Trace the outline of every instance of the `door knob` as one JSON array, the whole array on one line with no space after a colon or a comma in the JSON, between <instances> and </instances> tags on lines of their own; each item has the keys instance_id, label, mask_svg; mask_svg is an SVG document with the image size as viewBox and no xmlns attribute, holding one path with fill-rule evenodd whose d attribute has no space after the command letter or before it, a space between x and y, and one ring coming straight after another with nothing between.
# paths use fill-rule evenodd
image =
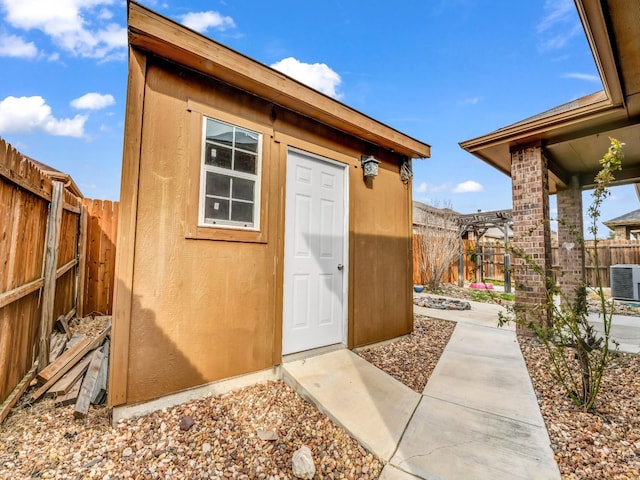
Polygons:
<instances>
[{"instance_id":1,"label":"door knob","mask_svg":"<svg viewBox=\"0 0 640 480\"><path fill-rule=\"evenodd\" d=\"M344 269L344 265L342 264L338 264L337 269L338 267L338 270L342 271Z\"/></svg>"}]
</instances>

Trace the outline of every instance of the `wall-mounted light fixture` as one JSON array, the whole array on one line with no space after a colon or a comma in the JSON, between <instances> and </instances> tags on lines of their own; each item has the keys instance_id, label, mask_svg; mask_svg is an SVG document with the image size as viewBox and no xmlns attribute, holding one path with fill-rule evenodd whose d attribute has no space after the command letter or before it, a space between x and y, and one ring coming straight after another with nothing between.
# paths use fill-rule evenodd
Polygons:
<instances>
[{"instance_id":1,"label":"wall-mounted light fixture","mask_svg":"<svg viewBox=\"0 0 640 480\"><path fill-rule=\"evenodd\" d=\"M377 176L379 168L378 167L380 163L374 156L361 156L361 164L363 172L365 178L372 178Z\"/></svg>"}]
</instances>

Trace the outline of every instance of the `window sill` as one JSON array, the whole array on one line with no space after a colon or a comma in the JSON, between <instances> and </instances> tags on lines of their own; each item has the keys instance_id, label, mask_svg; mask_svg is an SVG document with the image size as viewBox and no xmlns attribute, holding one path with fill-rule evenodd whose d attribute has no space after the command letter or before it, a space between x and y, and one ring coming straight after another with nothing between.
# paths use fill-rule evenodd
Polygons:
<instances>
[{"instance_id":1,"label":"window sill","mask_svg":"<svg viewBox=\"0 0 640 480\"><path fill-rule=\"evenodd\" d=\"M231 242L252 243L259 243L264 244L268 243L266 235L264 231L243 230L230 228L206 227L194 226L187 231L185 235L185 239L200 240L225 241Z\"/></svg>"}]
</instances>

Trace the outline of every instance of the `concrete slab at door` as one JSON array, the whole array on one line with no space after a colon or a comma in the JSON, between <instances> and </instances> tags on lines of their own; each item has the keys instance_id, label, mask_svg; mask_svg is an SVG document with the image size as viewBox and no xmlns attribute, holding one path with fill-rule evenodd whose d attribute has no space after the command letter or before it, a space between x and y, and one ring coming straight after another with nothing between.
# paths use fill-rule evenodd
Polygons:
<instances>
[{"instance_id":1,"label":"concrete slab at door","mask_svg":"<svg viewBox=\"0 0 640 480\"><path fill-rule=\"evenodd\" d=\"M344 285L346 272L344 256L346 207L345 166L325 159L295 150L289 150L287 164L285 218L283 345L283 354L289 354L338 343L345 342L344 320L345 304Z\"/></svg>"}]
</instances>

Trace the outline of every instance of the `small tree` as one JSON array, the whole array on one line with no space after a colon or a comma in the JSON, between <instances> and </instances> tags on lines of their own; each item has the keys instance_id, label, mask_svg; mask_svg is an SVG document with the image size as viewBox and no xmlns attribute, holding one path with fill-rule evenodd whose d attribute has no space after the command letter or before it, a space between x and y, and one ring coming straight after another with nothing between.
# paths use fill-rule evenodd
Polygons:
<instances>
[{"instance_id":1,"label":"small tree","mask_svg":"<svg viewBox=\"0 0 640 480\"><path fill-rule=\"evenodd\" d=\"M443 276L450 267L458 254L458 227L457 222L458 214L451 209L450 203L439 209L437 204L428 206L423 212L422 226L418 228L418 254L421 276L430 290L437 290L441 284Z\"/></svg>"},{"instance_id":2,"label":"small tree","mask_svg":"<svg viewBox=\"0 0 640 480\"><path fill-rule=\"evenodd\" d=\"M604 293L599 269L597 225L601 210L602 203L610 194L609 187L614 179L614 173L622 169L622 143L612 138L608 151L600 161L601 169L595 178L596 186L592 194L593 199L588 211L590 219L589 231L594 238L593 259L596 275L596 283L595 290L599 300L604 329L603 335L599 335L587 319L587 288L584 282L577 286L574 298L570 298L560 291L552 278L546 278L546 287L547 297L546 308L551 312L552 320L551 324L540 324L512 310L510 315L500 314L499 325L512 321L533 331L542 342L549 354L553 374L576 405L586 410L592 409L599 392L604 371L616 351L610 348L610 344L617 345L610 335L614 307L613 300L609 302ZM524 265L544 277L546 271L523 250L517 247L511 247L512 253L523 260ZM583 242L577 242L583 249ZM561 302L555 301L560 296Z\"/></svg>"}]
</instances>

